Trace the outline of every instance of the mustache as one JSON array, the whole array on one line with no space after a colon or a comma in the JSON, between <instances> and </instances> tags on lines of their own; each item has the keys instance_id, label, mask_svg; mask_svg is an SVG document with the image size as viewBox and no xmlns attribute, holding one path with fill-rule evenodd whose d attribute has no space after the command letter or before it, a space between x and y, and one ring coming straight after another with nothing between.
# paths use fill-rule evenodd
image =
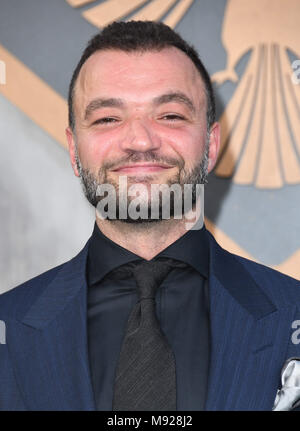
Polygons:
<instances>
[{"instance_id":1,"label":"mustache","mask_svg":"<svg viewBox=\"0 0 300 431\"><path fill-rule=\"evenodd\" d=\"M101 168L101 172L113 169L118 169L120 166L133 163L149 162L150 163L158 163L175 166L179 166L179 169L183 169L184 165L184 160L166 156L161 156L153 152L135 152L117 160L105 162Z\"/></svg>"}]
</instances>

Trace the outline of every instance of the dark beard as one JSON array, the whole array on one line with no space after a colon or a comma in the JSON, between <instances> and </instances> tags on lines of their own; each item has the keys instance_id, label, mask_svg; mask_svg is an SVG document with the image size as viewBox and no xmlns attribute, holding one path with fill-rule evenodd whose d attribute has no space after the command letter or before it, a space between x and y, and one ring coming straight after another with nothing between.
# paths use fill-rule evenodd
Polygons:
<instances>
[{"instance_id":1,"label":"dark beard","mask_svg":"<svg viewBox=\"0 0 300 431\"><path fill-rule=\"evenodd\" d=\"M182 204L180 208L176 204L176 198L175 193L171 192L169 204L170 206L170 218L176 218L176 215L181 215L193 208L196 203L198 195L196 186L199 184L207 184L208 147L206 150L204 156L200 164L196 166L189 172L185 171L183 164L173 159L159 159L152 153L135 153L130 157L123 161L124 164L129 161L133 163L142 161L163 162L179 167L179 173L165 183L170 187L175 184L179 184ZM157 222L164 219L164 204L161 191L159 195L157 218L150 218L151 210L151 203L149 200L147 207L148 218L132 218L129 213L128 209L130 202L130 198L128 198L128 204L127 208L120 210L119 193L119 185L108 180L107 175L108 170L116 164L107 164L99 169L98 178L87 169L82 168L77 157L77 165L79 172L84 193L90 204L96 208L98 204L105 196L97 196L97 190L98 186L104 184L110 184L114 187L116 194L116 209L114 218L104 217L110 221L119 220L126 223L142 223ZM189 208L183 204L188 202L184 200L184 184L191 184L191 189L189 192L191 196ZM150 184L154 181L152 176L148 176L142 179ZM124 216L124 210L127 215L125 218L120 216L120 211ZM138 184L138 181L134 182L134 178L130 177L131 182ZM107 212L107 207L103 209ZM129 183L128 188L130 187L131 183Z\"/></svg>"}]
</instances>

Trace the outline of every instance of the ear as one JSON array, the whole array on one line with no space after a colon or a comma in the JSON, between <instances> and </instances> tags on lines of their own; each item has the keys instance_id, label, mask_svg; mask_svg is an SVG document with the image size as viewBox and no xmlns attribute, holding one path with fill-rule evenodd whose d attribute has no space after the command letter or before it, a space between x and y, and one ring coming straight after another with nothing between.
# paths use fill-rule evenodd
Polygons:
<instances>
[{"instance_id":1,"label":"ear","mask_svg":"<svg viewBox=\"0 0 300 431\"><path fill-rule=\"evenodd\" d=\"M70 127L67 127L66 130L66 134L68 145L70 159L73 170L75 175L78 177L80 176L78 170L76 160L76 146L75 137L73 132Z\"/></svg>"},{"instance_id":2,"label":"ear","mask_svg":"<svg viewBox=\"0 0 300 431\"><path fill-rule=\"evenodd\" d=\"M209 172L211 172L215 165L217 161L218 156L220 147L220 123L216 122L212 125L210 132L209 147L208 173Z\"/></svg>"}]
</instances>

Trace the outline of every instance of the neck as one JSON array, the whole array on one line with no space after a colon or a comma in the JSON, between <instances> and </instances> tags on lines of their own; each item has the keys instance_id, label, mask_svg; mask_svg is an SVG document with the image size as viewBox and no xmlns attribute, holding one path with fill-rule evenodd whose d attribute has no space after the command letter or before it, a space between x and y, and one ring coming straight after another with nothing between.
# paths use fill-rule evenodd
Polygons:
<instances>
[{"instance_id":1,"label":"neck","mask_svg":"<svg viewBox=\"0 0 300 431\"><path fill-rule=\"evenodd\" d=\"M146 223L127 223L120 221L113 221L103 220L96 216L96 221L99 228L103 234L114 242L133 253L147 260L150 260L186 233L187 229L184 219L180 220L173 220L175 219Z\"/></svg>"}]
</instances>

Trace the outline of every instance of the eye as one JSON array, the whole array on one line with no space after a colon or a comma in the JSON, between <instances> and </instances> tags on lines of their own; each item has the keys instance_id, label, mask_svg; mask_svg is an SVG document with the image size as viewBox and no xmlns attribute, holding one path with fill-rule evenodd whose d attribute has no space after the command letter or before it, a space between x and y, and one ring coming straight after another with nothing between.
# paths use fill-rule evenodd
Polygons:
<instances>
[{"instance_id":1,"label":"eye","mask_svg":"<svg viewBox=\"0 0 300 431\"><path fill-rule=\"evenodd\" d=\"M118 121L116 118L110 117L103 117L105 118L101 118L97 120L92 123L93 125L97 124L101 124L106 125L112 124Z\"/></svg>"},{"instance_id":2,"label":"eye","mask_svg":"<svg viewBox=\"0 0 300 431\"><path fill-rule=\"evenodd\" d=\"M185 117L181 116L183 115L175 114L166 114L161 117L161 119L173 122L176 121L185 120Z\"/></svg>"}]
</instances>

